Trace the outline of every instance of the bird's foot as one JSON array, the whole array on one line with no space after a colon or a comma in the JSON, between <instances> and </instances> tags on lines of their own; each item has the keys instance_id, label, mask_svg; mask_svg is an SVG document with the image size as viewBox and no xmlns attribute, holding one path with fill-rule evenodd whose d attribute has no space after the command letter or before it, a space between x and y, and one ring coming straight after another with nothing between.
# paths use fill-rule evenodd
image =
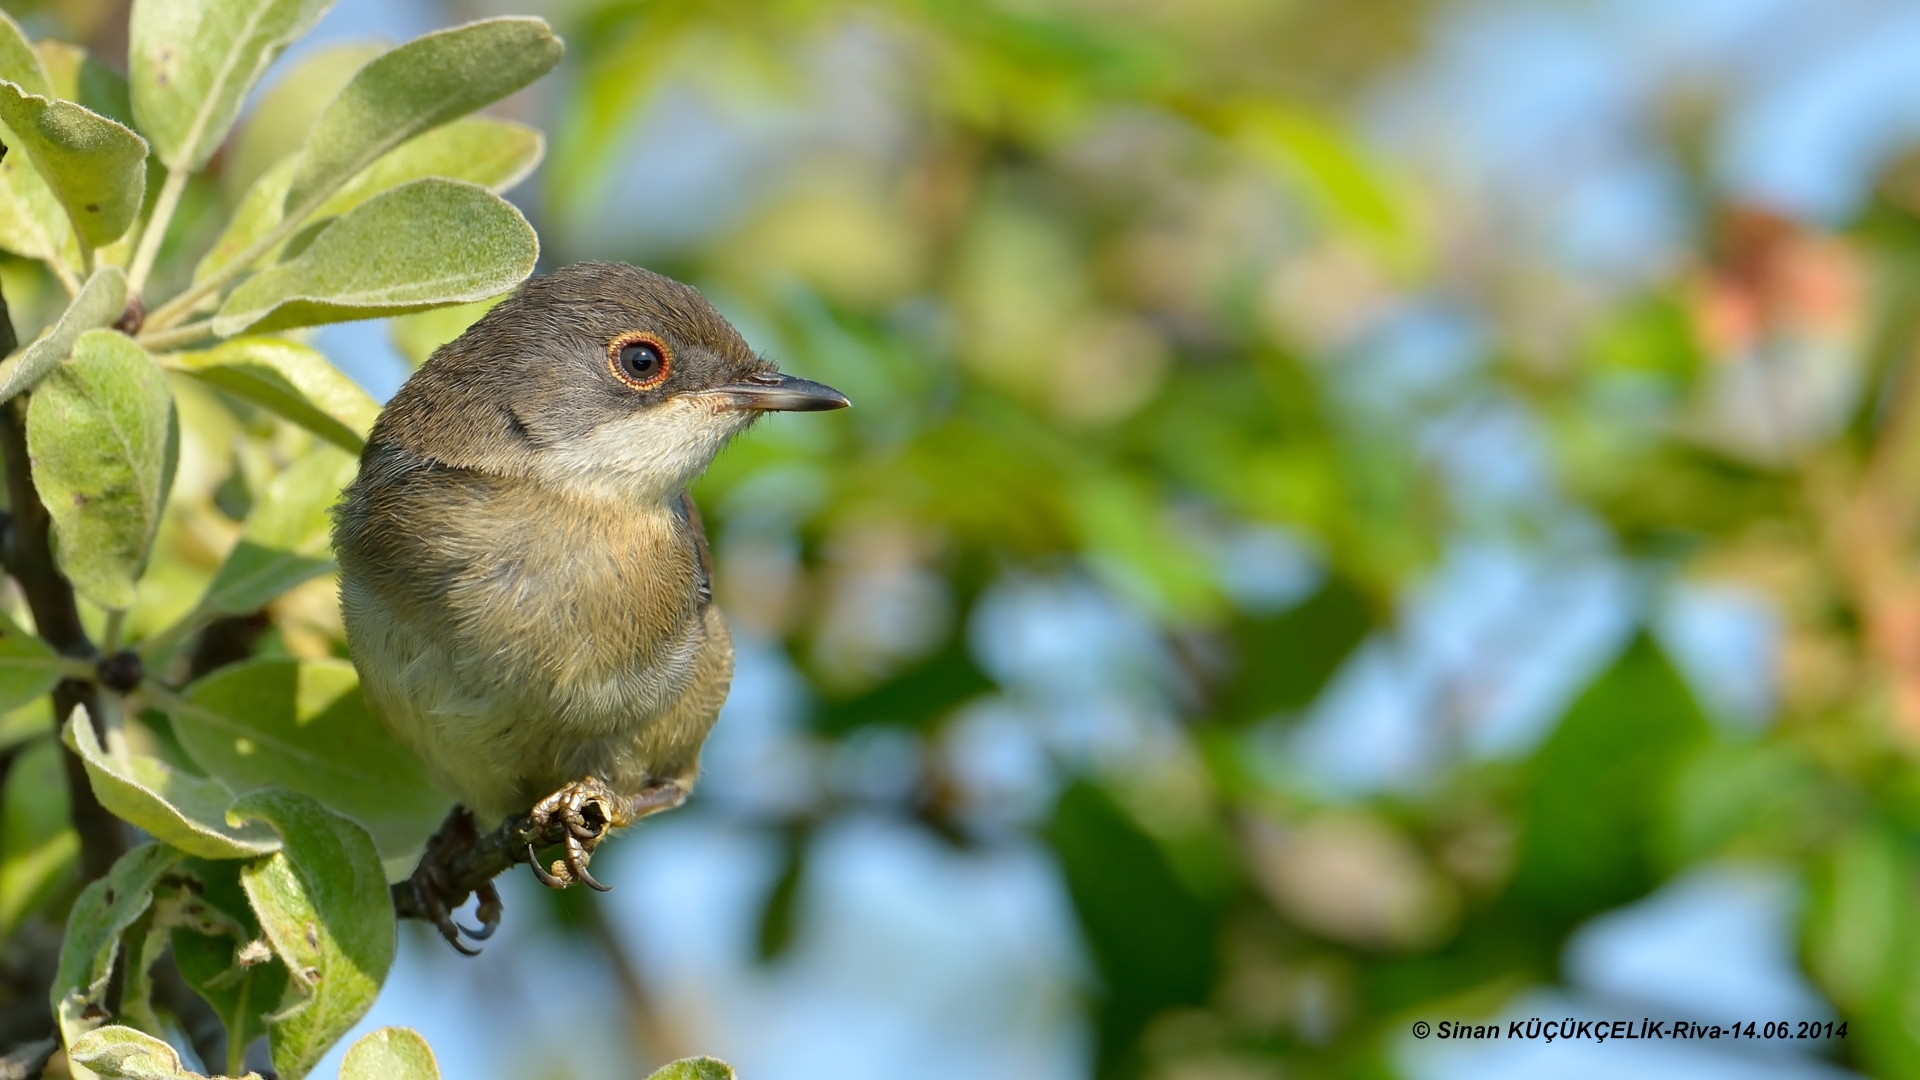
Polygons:
<instances>
[{"instance_id":1,"label":"bird's foot","mask_svg":"<svg viewBox=\"0 0 1920 1080\"><path fill-rule=\"evenodd\" d=\"M534 829L544 831L556 820L564 826L563 857L544 868L531 844L527 847L527 859L536 877L549 888L560 889L579 881L598 891L610 890L587 872L592 853L610 829L625 827L644 816L680 806L688 796L686 786L676 780L653 784L632 796L619 796L598 779L591 776L569 784L538 802L529 813Z\"/></svg>"},{"instance_id":2,"label":"bird's foot","mask_svg":"<svg viewBox=\"0 0 1920 1080\"><path fill-rule=\"evenodd\" d=\"M440 828L429 841L421 860L408 881L418 908L439 930L445 939L457 950L466 955L478 955L479 949L467 946L462 937L481 942L491 937L500 924L503 908L500 896L490 880L483 881L471 890L478 900L476 912L482 926L477 929L462 926L453 920L451 912L466 900L468 892L451 888L452 862L456 856L468 852L480 843L480 836L472 815L466 808L456 806Z\"/></svg>"}]
</instances>

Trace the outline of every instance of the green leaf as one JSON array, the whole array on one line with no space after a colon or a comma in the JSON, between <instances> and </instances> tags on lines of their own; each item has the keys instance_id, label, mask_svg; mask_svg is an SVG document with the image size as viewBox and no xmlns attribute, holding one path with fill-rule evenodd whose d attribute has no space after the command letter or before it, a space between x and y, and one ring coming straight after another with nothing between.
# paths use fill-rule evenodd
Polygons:
<instances>
[{"instance_id":1,"label":"green leaf","mask_svg":"<svg viewBox=\"0 0 1920 1080\"><path fill-rule=\"evenodd\" d=\"M438 1080L440 1075L435 1058L425 1038L412 1029L389 1026L379 1029L362 1037L348 1049L341 1066L340 1080Z\"/></svg>"},{"instance_id":2,"label":"green leaf","mask_svg":"<svg viewBox=\"0 0 1920 1080\"><path fill-rule=\"evenodd\" d=\"M1236 657L1232 678L1224 685L1218 708L1222 718L1232 723L1251 723L1280 713L1298 711L1310 704L1369 633L1377 617L1365 594L1345 578L1332 576L1319 590L1295 607L1272 614L1238 617L1229 624Z\"/></svg>"},{"instance_id":3,"label":"green leaf","mask_svg":"<svg viewBox=\"0 0 1920 1080\"><path fill-rule=\"evenodd\" d=\"M389 52L361 68L315 122L291 180L284 205L284 216L303 218L369 164L417 134L471 112L519 90L550 70L560 59L563 46L544 21L536 18L500 18L480 21L423 36Z\"/></svg>"},{"instance_id":4,"label":"green leaf","mask_svg":"<svg viewBox=\"0 0 1920 1080\"><path fill-rule=\"evenodd\" d=\"M61 747L49 738L19 751L4 775L4 797L0 799L0 940L9 939L22 920L62 887L79 852L78 838L68 822L69 806Z\"/></svg>"},{"instance_id":5,"label":"green leaf","mask_svg":"<svg viewBox=\"0 0 1920 1080\"><path fill-rule=\"evenodd\" d=\"M65 725L62 739L80 756L95 796L108 811L160 840L187 853L211 859L244 859L274 851L280 845L271 830L259 825L233 826L227 823L227 811L233 800L231 791L218 781L181 772L153 757L131 754L109 759L82 710L76 709Z\"/></svg>"},{"instance_id":6,"label":"green leaf","mask_svg":"<svg viewBox=\"0 0 1920 1080\"><path fill-rule=\"evenodd\" d=\"M295 585L333 569L329 546L329 510L358 469L357 459L331 446L316 448L276 477L249 511L240 538L215 575L197 609L196 616L239 615L257 611Z\"/></svg>"},{"instance_id":7,"label":"green leaf","mask_svg":"<svg viewBox=\"0 0 1920 1080\"><path fill-rule=\"evenodd\" d=\"M50 992L50 1004L60 1026L65 1044L72 1047L81 1034L101 1025L107 1018L104 1001L120 945L120 935L148 909L156 883L181 858L181 853L163 844L146 844L120 857L105 878L90 883L75 902L68 916L55 979Z\"/></svg>"},{"instance_id":8,"label":"green leaf","mask_svg":"<svg viewBox=\"0 0 1920 1080\"><path fill-rule=\"evenodd\" d=\"M230 201L235 200L276 164L289 160L302 147L315 119L361 67L388 49L379 43L347 42L318 48L300 57L259 99L231 144L220 178ZM278 221L280 204L286 190L283 183L273 205L273 218Z\"/></svg>"},{"instance_id":9,"label":"green leaf","mask_svg":"<svg viewBox=\"0 0 1920 1080\"><path fill-rule=\"evenodd\" d=\"M303 34L332 6L331 0L144 0L133 5L129 22L129 73L134 113L140 129L152 139L158 158L169 170L198 170L218 149L235 120L248 93L286 46Z\"/></svg>"},{"instance_id":10,"label":"green leaf","mask_svg":"<svg viewBox=\"0 0 1920 1080\"><path fill-rule=\"evenodd\" d=\"M1187 887L1164 852L1106 792L1082 780L1065 789L1045 833L1056 854L1078 919L1106 992L1096 1015L1101 1076L1130 1048L1150 1020L1167 1008L1200 1005L1206 998L1215 972L1214 915Z\"/></svg>"},{"instance_id":11,"label":"green leaf","mask_svg":"<svg viewBox=\"0 0 1920 1080\"><path fill-rule=\"evenodd\" d=\"M1524 820L1512 889L1539 913L1567 923L1642 895L1658 882L1661 868L1656 857L1661 827L1669 814L1681 768L1708 736L1708 724L1682 677L1650 637L1643 633L1635 637L1620 658L1577 699L1532 760L1530 782L1522 806Z\"/></svg>"},{"instance_id":12,"label":"green leaf","mask_svg":"<svg viewBox=\"0 0 1920 1080\"><path fill-rule=\"evenodd\" d=\"M242 869L242 883L275 954L288 966L291 977L282 1009L268 1019L274 1065L284 1080L298 1080L370 1008L391 964L395 947L395 921L389 891L378 854L365 830L298 793L267 789L244 797L235 807L235 815L269 821L283 837L283 851Z\"/></svg>"},{"instance_id":13,"label":"green leaf","mask_svg":"<svg viewBox=\"0 0 1920 1080\"><path fill-rule=\"evenodd\" d=\"M124 274L118 267L103 266L91 276L54 325L19 352L0 363L0 403L36 386L63 359L68 356L79 336L86 331L107 327L120 318L126 307L127 284Z\"/></svg>"},{"instance_id":14,"label":"green leaf","mask_svg":"<svg viewBox=\"0 0 1920 1080\"><path fill-rule=\"evenodd\" d=\"M414 180L438 177L478 184L497 192L508 190L530 173L542 157L544 144L539 132L523 125L488 117L469 117L426 132L381 157L303 219L315 221L343 214L378 194ZM267 171L252 185L226 229L196 268L195 281L202 280L238 257L281 222L281 205L296 162L287 158ZM262 266L277 261L278 251L269 251L259 259Z\"/></svg>"},{"instance_id":15,"label":"green leaf","mask_svg":"<svg viewBox=\"0 0 1920 1080\"><path fill-rule=\"evenodd\" d=\"M365 703L353 665L343 660L262 659L224 667L189 687L186 697L191 707L172 711L175 732L195 761L239 792L275 785L307 794L370 831L383 855L398 856L416 851L444 817L449 802L432 788L418 759L395 742Z\"/></svg>"},{"instance_id":16,"label":"green leaf","mask_svg":"<svg viewBox=\"0 0 1920 1080\"><path fill-rule=\"evenodd\" d=\"M276 1008L286 990L288 972L265 945L260 927L240 882L241 863L233 861L211 862L192 860L181 868L196 879L207 908L220 916L203 926L178 925L171 934L172 953L183 978L219 1015L228 1033L229 1074L241 1068L244 1050L267 1032L265 1015Z\"/></svg>"},{"instance_id":17,"label":"green leaf","mask_svg":"<svg viewBox=\"0 0 1920 1080\"><path fill-rule=\"evenodd\" d=\"M278 338L253 337L230 340L208 350L181 354L174 360L176 369L266 409L357 455L362 448L381 407L360 387L331 364L323 354L308 346Z\"/></svg>"},{"instance_id":18,"label":"green leaf","mask_svg":"<svg viewBox=\"0 0 1920 1080\"><path fill-rule=\"evenodd\" d=\"M70 223L61 205L25 153L8 153L0 163L0 247L27 258L44 261L71 280L81 265L79 248ZM9 132L0 127L0 142L10 146L18 143Z\"/></svg>"},{"instance_id":19,"label":"green leaf","mask_svg":"<svg viewBox=\"0 0 1920 1080\"><path fill-rule=\"evenodd\" d=\"M52 648L36 636L28 633L0 612L0 713L10 712L50 692L63 676L58 656Z\"/></svg>"},{"instance_id":20,"label":"green leaf","mask_svg":"<svg viewBox=\"0 0 1920 1080\"><path fill-rule=\"evenodd\" d=\"M123 334L93 329L77 338L70 357L57 366L30 399L27 437L33 479L52 519L57 563L79 592L100 606L121 611L132 606L160 519L174 430L173 401L162 372L143 348Z\"/></svg>"},{"instance_id":21,"label":"green leaf","mask_svg":"<svg viewBox=\"0 0 1920 1080\"><path fill-rule=\"evenodd\" d=\"M15 83L28 93L43 97L54 97L53 86L39 54L16 22L4 12L0 10L0 79Z\"/></svg>"},{"instance_id":22,"label":"green leaf","mask_svg":"<svg viewBox=\"0 0 1920 1080\"><path fill-rule=\"evenodd\" d=\"M538 255L538 237L517 209L482 187L448 180L428 179L410 183L376 197L328 225L299 257L249 279L230 295L213 322L214 331L221 336L341 321L381 317L487 298L509 290L530 274Z\"/></svg>"},{"instance_id":23,"label":"green leaf","mask_svg":"<svg viewBox=\"0 0 1920 1080\"><path fill-rule=\"evenodd\" d=\"M165 1041L130 1027L115 1025L89 1032L73 1043L67 1056L106 1080L188 1080L202 1075L185 1068L177 1052ZM258 1074L249 1072L240 1080L259 1080Z\"/></svg>"},{"instance_id":24,"label":"green leaf","mask_svg":"<svg viewBox=\"0 0 1920 1080\"><path fill-rule=\"evenodd\" d=\"M69 218L80 239L97 248L116 240L129 229L144 200L147 143L128 128L74 103L29 93L16 84L0 81L0 117L28 155Z\"/></svg>"},{"instance_id":25,"label":"green leaf","mask_svg":"<svg viewBox=\"0 0 1920 1080\"><path fill-rule=\"evenodd\" d=\"M679 1060L665 1066L650 1075L649 1080L735 1080L736 1073L731 1066L715 1058L705 1056Z\"/></svg>"}]
</instances>

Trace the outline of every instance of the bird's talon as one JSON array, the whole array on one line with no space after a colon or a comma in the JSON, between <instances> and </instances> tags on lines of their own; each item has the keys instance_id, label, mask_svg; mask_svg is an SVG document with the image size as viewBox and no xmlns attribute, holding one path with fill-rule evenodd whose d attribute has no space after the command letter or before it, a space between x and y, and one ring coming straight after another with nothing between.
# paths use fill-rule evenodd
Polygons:
<instances>
[{"instance_id":1,"label":"bird's talon","mask_svg":"<svg viewBox=\"0 0 1920 1080\"><path fill-rule=\"evenodd\" d=\"M570 883L542 866L532 844L527 845L527 861L537 879L545 886L551 889L564 889ZM556 861L553 870L565 873L564 867Z\"/></svg>"}]
</instances>

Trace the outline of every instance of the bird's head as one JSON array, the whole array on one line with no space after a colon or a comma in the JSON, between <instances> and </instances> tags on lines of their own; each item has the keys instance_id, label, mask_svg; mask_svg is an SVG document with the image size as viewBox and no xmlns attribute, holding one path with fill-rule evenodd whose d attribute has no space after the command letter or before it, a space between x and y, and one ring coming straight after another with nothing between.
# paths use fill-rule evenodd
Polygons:
<instances>
[{"instance_id":1,"label":"bird's head","mask_svg":"<svg viewBox=\"0 0 1920 1080\"><path fill-rule=\"evenodd\" d=\"M393 399L373 435L444 464L639 498L672 496L703 471L726 442L766 412L838 410L850 402L830 387L781 373L750 349L738 332L693 287L625 264L592 262L572 265L528 282L428 360Z\"/></svg>"}]
</instances>

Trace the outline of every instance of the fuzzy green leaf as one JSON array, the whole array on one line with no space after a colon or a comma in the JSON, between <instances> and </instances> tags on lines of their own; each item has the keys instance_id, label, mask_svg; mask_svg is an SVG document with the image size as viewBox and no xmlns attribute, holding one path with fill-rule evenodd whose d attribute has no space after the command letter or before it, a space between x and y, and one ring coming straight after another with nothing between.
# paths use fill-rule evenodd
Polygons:
<instances>
[{"instance_id":1,"label":"fuzzy green leaf","mask_svg":"<svg viewBox=\"0 0 1920 1080\"><path fill-rule=\"evenodd\" d=\"M111 759L101 747L83 711L76 709L63 730L64 742L80 756L94 794L108 811L160 840L187 853L211 859L244 859L277 850L279 844L271 830L259 825L235 826L227 824L227 811L233 800L231 791L218 781L181 772L153 757L131 754Z\"/></svg>"},{"instance_id":2,"label":"fuzzy green leaf","mask_svg":"<svg viewBox=\"0 0 1920 1080\"><path fill-rule=\"evenodd\" d=\"M412 182L376 197L328 225L299 257L251 278L230 295L212 324L221 336L392 315L492 297L511 288L529 275L538 256L538 237L517 209L479 186L434 178Z\"/></svg>"},{"instance_id":3,"label":"fuzzy green leaf","mask_svg":"<svg viewBox=\"0 0 1920 1080\"><path fill-rule=\"evenodd\" d=\"M361 828L301 794L271 788L245 796L235 807L235 815L271 822L284 839L283 851L242 869L242 883L274 952L287 966L291 976L281 1010L267 1018L274 1065L284 1080L299 1080L371 1006L391 963L395 948L395 921L386 879L373 842Z\"/></svg>"},{"instance_id":4,"label":"fuzzy green leaf","mask_svg":"<svg viewBox=\"0 0 1920 1080\"><path fill-rule=\"evenodd\" d=\"M364 701L353 666L344 660L262 659L225 667L192 685L186 695L191 707L173 711L174 730L196 762L239 792L275 785L311 796L369 830L383 855L398 856L416 851L447 813L448 801L433 790L417 758L395 743Z\"/></svg>"},{"instance_id":5,"label":"fuzzy green leaf","mask_svg":"<svg viewBox=\"0 0 1920 1080\"><path fill-rule=\"evenodd\" d=\"M159 160L171 170L198 170L224 141L249 91L288 44L306 32L332 5L332 0L142 0L133 5L129 23L129 73L134 114L141 130L152 139Z\"/></svg>"},{"instance_id":6,"label":"fuzzy green leaf","mask_svg":"<svg viewBox=\"0 0 1920 1080\"><path fill-rule=\"evenodd\" d=\"M186 353L177 358L176 368L278 415L357 455L381 408L366 392L337 369L319 351L305 345L278 338L237 338L205 351Z\"/></svg>"},{"instance_id":7,"label":"fuzzy green leaf","mask_svg":"<svg viewBox=\"0 0 1920 1080\"><path fill-rule=\"evenodd\" d=\"M124 235L137 214L145 197L146 142L126 127L74 103L29 93L13 82L0 82L0 119L25 150L82 239L98 248Z\"/></svg>"},{"instance_id":8,"label":"fuzzy green leaf","mask_svg":"<svg viewBox=\"0 0 1920 1080\"><path fill-rule=\"evenodd\" d=\"M0 713L12 711L51 691L62 677L59 659L53 649L35 635L30 634L0 612Z\"/></svg>"},{"instance_id":9,"label":"fuzzy green leaf","mask_svg":"<svg viewBox=\"0 0 1920 1080\"><path fill-rule=\"evenodd\" d=\"M52 83L37 51L16 22L4 12L0 12L0 80L13 82L30 94L46 97L55 96Z\"/></svg>"},{"instance_id":10,"label":"fuzzy green leaf","mask_svg":"<svg viewBox=\"0 0 1920 1080\"><path fill-rule=\"evenodd\" d=\"M500 18L484 20L422 36L365 65L315 121L289 186L284 205L285 216L302 218L379 157L420 133L492 103L528 85L558 63L563 46L544 21L536 18Z\"/></svg>"},{"instance_id":11,"label":"fuzzy green leaf","mask_svg":"<svg viewBox=\"0 0 1920 1080\"><path fill-rule=\"evenodd\" d=\"M163 373L144 349L126 336L113 331L91 330L79 336L68 359L57 365L30 398L27 438L33 479L52 519L58 565L82 594L102 607L123 610L132 606L159 522L176 434L172 399Z\"/></svg>"},{"instance_id":12,"label":"fuzzy green leaf","mask_svg":"<svg viewBox=\"0 0 1920 1080\"><path fill-rule=\"evenodd\" d=\"M86 283L55 324L22 350L0 363L0 403L34 387L70 352L81 333L111 325L125 310L127 286L124 274L118 267L102 266Z\"/></svg>"},{"instance_id":13,"label":"fuzzy green leaf","mask_svg":"<svg viewBox=\"0 0 1920 1080\"><path fill-rule=\"evenodd\" d=\"M651 1074L648 1080L735 1080L735 1071L726 1063L714 1058L705 1056L674 1061Z\"/></svg>"},{"instance_id":14,"label":"fuzzy green leaf","mask_svg":"<svg viewBox=\"0 0 1920 1080\"><path fill-rule=\"evenodd\" d=\"M239 615L257 611L290 588L334 568L329 546L329 510L357 470L357 459L333 447L317 447L275 478L249 511L239 540L218 570L198 608L197 616Z\"/></svg>"},{"instance_id":15,"label":"fuzzy green leaf","mask_svg":"<svg viewBox=\"0 0 1920 1080\"><path fill-rule=\"evenodd\" d=\"M190 1080L203 1076L186 1068L174 1048L163 1040L131 1027L115 1025L89 1032L73 1043L68 1058L89 1069L104 1080ZM250 1072L239 1080L259 1080L258 1074Z\"/></svg>"},{"instance_id":16,"label":"fuzzy green leaf","mask_svg":"<svg viewBox=\"0 0 1920 1080\"><path fill-rule=\"evenodd\" d=\"M106 877L90 884L76 900L68 916L55 980L50 992L50 1002L66 1044L71 1047L81 1035L108 1019L103 1004L119 950L120 935L148 909L156 882L182 857L180 852L161 844L146 844L119 858Z\"/></svg>"},{"instance_id":17,"label":"fuzzy green leaf","mask_svg":"<svg viewBox=\"0 0 1920 1080\"><path fill-rule=\"evenodd\" d=\"M435 1058L425 1038L410 1028L384 1027L362 1037L348 1049L341 1066L341 1080L439 1080L440 1075Z\"/></svg>"},{"instance_id":18,"label":"fuzzy green leaf","mask_svg":"<svg viewBox=\"0 0 1920 1080\"><path fill-rule=\"evenodd\" d=\"M376 195L409 182L435 176L478 184L497 192L508 190L530 173L545 152L541 134L523 125L488 117L468 117L426 132L382 156L307 216L314 221L346 213ZM267 171L249 189L226 229L196 267L195 280L202 280L234 260L281 222L281 205L296 162L288 158ZM261 264L272 264L278 253L271 250L261 257Z\"/></svg>"},{"instance_id":19,"label":"fuzzy green leaf","mask_svg":"<svg viewBox=\"0 0 1920 1080\"><path fill-rule=\"evenodd\" d=\"M221 172L221 183L230 201L236 200L271 168L298 153L318 115L359 69L389 48L381 43L343 42L306 52L260 96L232 143ZM284 183L274 201L273 211L276 221L285 191Z\"/></svg>"}]
</instances>

